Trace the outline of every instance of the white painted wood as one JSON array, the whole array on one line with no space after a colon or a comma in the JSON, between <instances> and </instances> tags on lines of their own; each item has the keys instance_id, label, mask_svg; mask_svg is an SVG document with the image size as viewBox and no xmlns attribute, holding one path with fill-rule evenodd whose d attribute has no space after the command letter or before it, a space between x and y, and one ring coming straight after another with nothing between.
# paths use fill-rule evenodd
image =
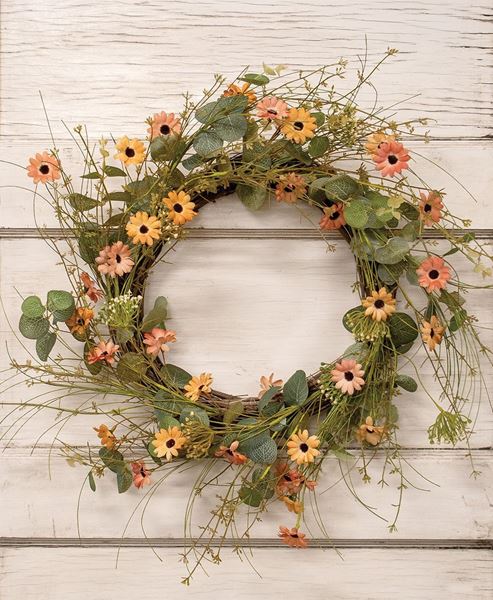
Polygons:
<instances>
[{"instance_id":1,"label":"white painted wood","mask_svg":"<svg viewBox=\"0 0 493 600\"><path fill-rule=\"evenodd\" d=\"M426 145L412 142L410 147L414 153L413 168L431 188L445 190L446 196L445 201L451 212L460 217L471 219L473 228L493 228L493 218L489 198L489 190L491 183L491 165L493 161L493 143L476 141L434 141ZM301 212L294 206L274 202L259 211L252 213L243 207L236 196L220 199L215 206L202 210L190 226L212 228L251 228L268 229L317 228L320 217L319 211L303 206ZM0 227L12 227L57 226L53 211L42 198L44 192L42 186L37 189L40 195L33 204L33 185L25 173L19 167L0 163L1 182L0 193ZM0 140L0 158L5 158L18 165L27 165L29 156L50 146L48 136L41 142ZM82 173L83 165L75 145L65 144L60 148L65 170L75 176ZM410 174L410 182L415 179ZM35 222L33 208L36 215Z\"/></svg>"},{"instance_id":2,"label":"white painted wood","mask_svg":"<svg viewBox=\"0 0 493 600\"><path fill-rule=\"evenodd\" d=\"M221 566L210 566L207 570L209 577L200 571L188 589L179 582L185 571L184 564L178 563L174 549L157 549L163 561L159 563L149 549L123 549L119 561L119 567L115 570L116 550L107 548L64 548L56 549L26 548L10 548L2 550L3 576L0 580L3 600L79 600L117 596L122 600L131 600L145 593L146 597L164 597L179 600L192 597L201 600L225 596L235 600L245 600L253 597L268 600L281 600L290 594L304 595L312 600L325 600L329 597L339 600L351 600L362 597L366 600L378 600L397 597L406 600L490 600L493 588L491 554L486 550L450 550L354 549L344 550L342 559L332 550L307 550L302 556L298 550L281 549L274 553L271 549L256 550L251 558L261 577L254 572L246 560L240 561L231 550L223 550Z\"/></svg>"},{"instance_id":3,"label":"white painted wood","mask_svg":"<svg viewBox=\"0 0 493 600\"><path fill-rule=\"evenodd\" d=\"M2 136L46 139L46 129L37 91L42 91L58 132L63 131L58 119L64 118L71 124L86 123L94 134L139 133L147 116L159 110L180 110L182 92L198 93L212 81L212 73L221 72L232 78L248 63L257 71L263 62L288 64L292 69L336 62L341 55L350 60L353 75L341 83L342 90L353 85L358 56L364 55L365 35L368 36L369 60L375 63L390 45L402 51L373 78L382 104L388 106L420 93L403 115L432 117L440 122L434 129L438 135L477 137L491 133L491 22L487 3L452 0L448 2L418 0L405 6L390 0L379 1L311 0L302 4L291 0L245 0L233 3L226 0L209 0L199 3L189 0L135 2L131 0L82 3L78 0L47 0L41 4L19 0L2 0L3 53L6 68L2 75ZM367 94L368 103L373 102L373 92Z\"/></svg>"},{"instance_id":4,"label":"white painted wood","mask_svg":"<svg viewBox=\"0 0 493 600\"><path fill-rule=\"evenodd\" d=\"M358 539L415 540L452 539L460 541L491 538L491 512L490 501L493 491L493 457L486 451L473 451L473 462L481 475L475 479L471 477L471 463L465 451L403 451L403 469L410 482L421 489L408 488L404 495L396 532L390 533L387 526L393 521L399 493L397 487L399 481L396 476L386 475L388 485L383 488L378 484L382 474L383 455L377 456L369 467L372 483L365 483L355 468L349 475L356 494L382 518L373 515L365 508L350 498L350 493L343 482L337 460L331 457L325 461L317 498L320 513L329 536L335 539ZM122 495L116 494L116 483L112 473L96 481L97 491L93 494L85 480L87 470L82 467L69 467L64 459L53 456L49 462L47 450L37 450L31 458L27 451L8 450L2 457L2 481L0 485L0 497L3 516L0 520L0 537L77 538L77 501L82 486L80 510L80 533L83 538L120 538L134 509L138 509L124 536L131 538L143 538L140 520L143 504L138 505L145 493L134 488ZM146 508L143 522L147 536L163 539L184 537L183 519L192 483L203 467L200 463L191 470L173 475L156 491ZM276 538L278 525L294 524L294 518L281 502L275 501L251 532L251 539ZM222 489L211 487L196 500L192 530L196 536L200 526L205 524L217 502L215 495ZM315 521L310 501L306 500L305 523L302 528L315 538L324 537ZM246 510L242 510L237 518L238 532L242 534ZM351 465L350 461L342 467L347 471ZM430 481L425 481L414 469Z\"/></svg>"}]
</instances>

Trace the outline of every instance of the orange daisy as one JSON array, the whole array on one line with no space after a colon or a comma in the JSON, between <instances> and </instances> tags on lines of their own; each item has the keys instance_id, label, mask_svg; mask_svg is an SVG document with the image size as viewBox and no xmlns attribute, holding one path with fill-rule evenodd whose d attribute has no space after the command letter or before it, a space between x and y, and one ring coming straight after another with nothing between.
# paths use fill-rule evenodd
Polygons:
<instances>
[{"instance_id":1,"label":"orange daisy","mask_svg":"<svg viewBox=\"0 0 493 600\"><path fill-rule=\"evenodd\" d=\"M98 362L104 362L109 365L113 364L115 360L115 355L119 349L119 345L115 345L111 340L107 342L101 341L88 352L87 357L87 362L90 364L94 364Z\"/></svg>"},{"instance_id":2,"label":"orange daisy","mask_svg":"<svg viewBox=\"0 0 493 600\"><path fill-rule=\"evenodd\" d=\"M434 351L437 345L441 343L445 329L441 324L440 320L434 315L432 315L429 321L423 320L421 328L421 334L423 342L426 344L430 351Z\"/></svg>"},{"instance_id":3,"label":"orange daisy","mask_svg":"<svg viewBox=\"0 0 493 600\"><path fill-rule=\"evenodd\" d=\"M384 427L375 426L373 422L373 418L370 416L368 416L365 421L356 431L356 436L357 440L361 443L366 442L374 446L378 445L382 440L386 432Z\"/></svg>"},{"instance_id":4,"label":"orange daisy","mask_svg":"<svg viewBox=\"0 0 493 600\"><path fill-rule=\"evenodd\" d=\"M150 135L151 139L160 136L165 136L163 137L178 135L180 134L182 129L180 119L176 117L174 113L167 113L163 111L162 112L154 114L151 122L151 126L147 130Z\"/></svg>"},{"instance_id":5,"label":"orange daisy","mask_svg":"<svg viewBox=\"0 0 493 600\"><path fill-rule=\"evenodd\" d=\"M418 277L419 285L424 288L429 292L440 289L444 289L451 277L450 269L446 266L445 262L441 257L435 256L430 256L424 260L416 270Z\"/></svg>"},{"instance_id":6,"label":"orange daisy","mask_svg":"<svg viewBox=\"0 0 493 600\"><path fill-rule=\"evenodd\" d=\"M83 272L80 277L84 290L84 294L91 300L95 303L103 297L103 292L96 287L96 282L90 277L88 273Z\"/></svg>"},{"instance_id":7,"label":"orange daisy","mask_svg":"<svg viewBox=\"0 0 493 600\"><path fill-rule=\"evenodd\" d=\"M113 449L117 441L113 431L108 428L104 423L97 428L93 428L96 432L101 441L102 445L109 449Z\"/></svg>"},{"instance_id":8,"label":"orange daisy","mask_svg":"<svg viewBox=\"0 0 493 600\"><path fill-rule=\"evenodd\" d=\"M108 245L101 250L95 260L99 272L114 278L123 276L125 274L131 272L134 265L134 261L131 257L131 252L129 246L125 244L121 241L117 241L110 246Z\"/></svg>"},{"instance_id":9,"label":"orange daisy","mask_svg":"<svg viewBox=\"0 0 493 600\"><path fill-rule=\"evenodd\" d=\"M118 140L116 144L117 154L115 154L114 158L119 160L126 166L134 164L137 165L141 164L145 158L145 146L139 139L130 139L126 136L124 136Z\"/></svg>"},{"instance_id":10,"label":"orange daisy","mask_svg":"<svg viewBox=\"0 0 493 600\"><path fill-rule=\"evenodd\" d=\"M316 123L315 118L311 116L309 112L302 108L290 108L287 119L281 127L281 131L286 138L298 144L304 144L307 139L311 138L315 135Z\"/></svg>"},{"instance_id":11,"label":"orange daisy","mask_svg":"<svg viewBox=\"0 0 493 600\"><path fill-rule=\"evenodd\" d=\"M321 217L319 225L321 230L334 230L343 227L346 223L344 216L344 205L341 203L337 203L323 209L323 216Z\"/></svg>"},{"instance_id":12,"label":"orange daisy","mask_svg":"<svg viewBox=\"0 0 493 600\"><path fill-rule=\"evenodd\" d=\"M386 321L396 310L396 301L390 293L388 293L386 287L384 287L379 290L371 292L371 296L366 297L362 302L363 307L366 308L365 313L366 316L370 316L373 320L380 321Z\"/></svg>"},{"instance_id":13,"label":"orange daisy","mask_svg":"<svg viewBox=\"0 0 493 600\"><path fill-rule=\"evenodd\" d=\"M94 316L94 312L92 309L85 307L80 307L75 310L71 317L67 320L65 322L71 333L76 335L83 336L90 323Z\"/></svg>"},{"instance_id":14,"label":"orange daisy","mask_svg":"<svg viewBox=\"0 0 493 600\"><path fill-rule=\"evenodd\" d=\"M246 96L249 104L254 103L257 98L253 91L249 90L250 86L250 83L244 83L241 88L235 84L230 84L227 89L223 92L223 96L228 97L242 95Z\"/></svg>"},{"instance_id":15,"label":"orange daisy","mask_svg":"<svg viewBox=\"0 0 493 600\"><path fill-rule=\"evenodd\" d=\"M367 150L369 154L374 155L379 149L382 143L387 142L395 141L395 137L392 135L388 135L382 132L378 132L369 136L365 145L365 149Z\"/></svg>"},{"instance_id":16,"label":"orange daisy","mask_svg":"<svg viewBox=\"0 0 493 600\"><path fill-rule=\"evenodd\" d=\"M247 462L247 457L239 452L237 450L239 445L239 441L233 441L229 447L221 445L217 451L215 452L215 456L223 458L232 464L237 465L241 465Z\"/></svg>"},{"instance_id":17,"label":"orange daisy","mask_svg":"<svg viewBox=\"0 0 493 600\"><path fill-rule=\"evenodd\" d=\"M279 202L283 201L287 203L295 203L299 198L305 194L306 190L306 184L305 179L294 172L291 172L285 175L281 175L275 191L276 200Z\"/></svg>"},{"instance_id":18,"label":"orange daisy","mask_svg":"<svg viewBox=\"0 0 493 600\"><path fill-rule=\"evenodd\" d=\"M184 388L186 392L185 396L193 401L198 401L202 394L209 395L213 389L211 388L213 380L211 373L202 373L198 376L194 376L188 383Z\"/></svg>"},{"instance_id":19,"label":"orange daisy","mask_svg":"<svg viewBox=\"0 0 493 600\"><path fill-rule=\"evenodd\" d=\"M256 106L257 110L257 115L259 118L271 120L278 119L282 119L288 116L288 106L284 101L273 96L264 97Z\"/></svg>"},{"instance_id":20,"label":"orange daisy","mask_svg":"<svg viewBox=\"0 0 493 600\"><path fill-rule=\"evenodd\" d=\"M309 545L305 534L300 532L298 528L292 528L290 529L284 526L279 526L279 536L284 544L294 548L305 548Z\"/></svg>"},{"instance_id":21,"label":"orange daisy","mask_svg":"<svg viewBox=\"0 0 493 600\"><path fill-rule=\"evenodd\" d=\"M320 439L314 435L309 435L308 430L299 431L291 435L287 444L287 452L291 460L299 465L313 462L315 458L321 453L317 448L320 444Z\"/></svg>"},{"instance_id":22,"label":"orange daisy","mask_svg":"<svg viewBox=\"0 0 493 600\"><path fill-rule=\"evenodd\" d=\"M289 496L283 496L279 498L285 505L289 512L294 512L295 514L299 514L303 512L303 503L300 501L291 499Z\"/></svg>"},{"instance_id":23,"label":"orange daisy","mask_svg":"<svg viewBox=\"0 0 493 600\"><path fill-rule=\"evenodd\" d=\"M34 183L45 183L59 179L61 175L60 172L60 165L58 160L47 152L39 153L29 159L29 164L27 167L28 176L32 178Z\"/></svg>"},{"instance_id":24,"label":"orange daisy","mask_svg":"<svg viewBox=\"0 0 493 600\"><path fill-rule=\"evenodd\" d=\"M282 387L283 381L279 379L274 381L274 374L272 373L268 376L261 376L260 381L261 389L258 395L258 398L261 399L266 392L272 387Z\"/></svg>"},{"instance_id":25,"label":"orange daisy","mask_svg":"<svg viewBox=\"0 0 493 600\"><path fill-rule=\"evenodd\" d=\"M137 461L132 463L131 462L131 466L133 475L133 482L135 486L139 489L151 484L151 480L150 476L151 472L147 469L142 461Z\"/></svg>"},{"instance_id":26,"label":"orange daisy","mask_svg":"<svg viewBox=\"0 0 493 600\"><path fill-rule=\"evenodd\" d=\"M176 225L182 225L191 220L198 214L194 211L195 203L191 201L191 197L183 191L175 192L177 191L170 191L167 197L162 200L168 209L167 218L172 221Z\"/></svg>"},{"instance_id":27,"label":"orange daisy","mask_svg":"<svg viewBox=\"0 0 493 600\"><path fill-rule=\"evenodd\" d=\"M394 141L386 141L381 143L372 158L373 158L376 167L381 173L382 177L393 176L408 168L408 162L410 159L408 152L401 143Z\"/></svg>"},{"instance_id":28,"label":"orange daisy","mask_svg":"<svg viewBox=\"0 0 493 600\"><path fill-rule=\"evenodd\" d=\"M440 196L437 192L432 191L427 194L420 192L420 197L419 210L421 219L425 225L430 225L439 222L441 218L444 206Z\"/></svg>"},{"instance_id":29,"label":"orange daisy","mask_svg":"<svg viewBox=\"0 0 493 600\"><path fill-rule=\"evenodd\" d=\"M164 429L160 429L160 431L155 434L152 444L154 447L156 456L160 458L164 457L167 462L178 456L179 450L183 448L187 441L187 438L182 433L180 427L175 426Z\"/></svg>"},{"instance_id":30,"label":"orange daisy","mask_svg":"<svg viewBox=\"0 0 493 600\"><path fill-rule=\"evenodd\" d=\"M146 212L142 211L138 211L135 215L131 216L129 221L126 226L126 230L128 235L132 240L134 244L140 244L152 246L155 240L159 239L161 235L161 221L155 216L151 216Z\"/></svg>"}]
</instances>

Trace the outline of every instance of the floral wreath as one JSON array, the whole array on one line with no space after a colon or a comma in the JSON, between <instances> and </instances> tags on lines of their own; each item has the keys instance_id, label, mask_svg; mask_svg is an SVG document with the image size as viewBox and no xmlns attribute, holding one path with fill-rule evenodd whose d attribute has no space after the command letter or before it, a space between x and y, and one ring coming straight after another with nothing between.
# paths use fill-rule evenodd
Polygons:
<instances>
[{"instance_id":1,"label":"floral wreath","mask_svg":"<svg viewBox=\"0 0 493 600\"><path fill-rule=\"evenodd\" d=\"M310 543L302 528L306 496L314 492L325 457L369 454L383 448L393 469L403 477L398 456L396 395L417 390L421 369L413 358L421 346L441 389L440 398L430 398L438 412L429 430L430 442L456 443L471 436L472 374L480 373L479 356L490 352L480 341L475 320L465 307L464 292L476 286L462 282L447 258L461 252L484 276L492 274L484 262L492 259L471 233L463 233L469 223L452 215L444 204L444 191L426 185L413 170L412 155L401 139L427 139L414 131L425 120L398 122L384 117L382 110L364 110L354 102L360 88L371 85L363 69L352 92L338 94L331 82L345 72L345 62L309 72L285 73L267 66L262 74L243 73L228 86L220 75L197 103L186 94L182 113L161 112L148 119L147 141L124 136L113 142L118 167L110 163L110 141L103 139L93 149L82 126L73 129L86 166L80 180L65 172L57 149L34 155L26 171L36 184L45 185L43 196L53 207L65 235L55 246L65 267L72 290L50 290L45 303L37 295L24 298L19 325L22 336L36 341L37 360L13 366L36 383L47 383L92 398L75 408L68 402L42 405L72 416L82 414L105 416L96 432L101 444L98 454L65 445L66 454L89 469L85 480L94 492L97 478L113 472L119 492L160 484L173 472L203 458L210 485L220 485L219 502L206 526L190 541L184 556L191 577L201 560L219 560L208 537L237 536L238 546L247 545L250 527L271 502L281 501L294 516L292 527L281 526L278 533L283 543L300 549ZM144 306L147 280L154 266L186 236L186 226L203 207L235 192L247 209L257 210L270 201L320 209L319 237L326 242L327 234L340 233L354 255L361 304L347 311L341 321L356 339L341 357L327 357L313 376L299 370L283 381L272 374L261 376L258 396L245 398L216 391L210 372L191 374L168 360L181 335L167 327L167 300L158 296L149 311ZM71 336L80 356L74 367L73 355L48 358L57 341L69 350ZM249 523L242 535L236 533L235 518L243 504L248 506ZM440 232L448 246L443 252L428 234L429 229ZM116 397L117 407L93 401L94 394ZM228 467L211 476L211 458ZM192 495L205 487L202 475L192 487ZM195 567L187 564L191 553L197 558ZM363 476L369 478L364 460Z\"/></svg>"}]
</instances>

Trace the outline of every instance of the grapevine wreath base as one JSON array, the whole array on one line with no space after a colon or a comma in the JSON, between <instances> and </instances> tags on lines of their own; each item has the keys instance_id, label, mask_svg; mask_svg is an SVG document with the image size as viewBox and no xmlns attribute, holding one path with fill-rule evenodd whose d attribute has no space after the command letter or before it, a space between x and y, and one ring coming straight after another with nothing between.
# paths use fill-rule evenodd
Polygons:
<instances>
[{"instance_id":1,"label":"grapevine wreath base","mask_svg":"<svg viewBox=\"0 0 493 600\"><path fill-rule=\"evenodd\" d=\"M240 554L256 521L271 502L283 502L293 523L279 528L280 542L300 549L310 543L304 529L304 506L313 497L325 457L362 456L362 477L367 478L367 456L382 451L391 470L400 475L400 493L407 483L399 456L395 399L401 390L417 391L424 359L430 364L441 392L436 399L425 389L438 414L429 431L430 443L468 440L483 382L478 359L490 352L479 339L475 319L467 310L463 293L476 286L462 282L447 259L460 252L477 272L490 276L490 254L465 228L469 223L450 214L444 201L445 192L425 183L414 170L415 158L401 138L427 140L414 130L425 122L387 120L383 109L358 107L355 100L362 87L372 89L365 64L352 91L338 94L332 81L344 74L345 62L308 72L286 73L267 67L262 74L243 73L229 86L220 75L197 103L187 96L181 114L161 112L149 119L146 140L125 137L92 145L83 127L75 127L75 140L83 155L85 168L82 177L69 176L55 147L30 159L27 173L36 185L36 200L44 199L53 207L64 233L60 241L47 240L61 256L71 290L50 290L45 301L35 295L24 298L19 325L22 336L36 341L37 359L12 365L32 382L54 385L54 398L43 396L23 404L25 419L41 408L57 410L63 425L75 415L100 415L101 422L89 443L100 440L99 452L65 445L65 454L88 469L85 481L94 492L98 478L114 476L119 493L137 488L148 495L173 472L186 469L190 461L202 461L203 473L191 487L186 532L195 498L205 487L217 485L218 505L199 535L190 539L183 555L190 577L203 560L218 562L217 539L236 538ZM258 210L267 203L284 202L301 211L304 204L320 209L320 243L327 243L327 235L340 234L353 252L361 304L347 311L341 322L354 335L354 343L339 357L325 357L319 371L309 377L300 369L283 381L272 374L260 377L261 391L254 397L237 397L215 390L211 373L190 374L170 361L181 334L167 327L167 300L158 296L149 311L144 306L148 279L154 268L186 235L186 226L203 207L234 192L247 209ZM241 534L235 520L242 505L248 508L248 524ZM431 228L446 240L443 254L428 233Z\"/></svg>"}]
</instances>

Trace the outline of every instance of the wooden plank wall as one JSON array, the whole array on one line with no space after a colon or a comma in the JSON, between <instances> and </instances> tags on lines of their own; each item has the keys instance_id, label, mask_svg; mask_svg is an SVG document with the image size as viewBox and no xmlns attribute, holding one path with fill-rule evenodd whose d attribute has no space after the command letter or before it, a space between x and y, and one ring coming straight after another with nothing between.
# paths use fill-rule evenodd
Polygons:
<instances>
[{"instance_id":1,"label":"wooden plank wall","mask_svg":"<svg viewBox=\"0 0 493 600\"><path fill-rule=\"evenodd\" d=\"M419 93L398 107L401 115L433 117L432 145L413 144L411 150L424 156L416 166L435 187L446 187L449 206L471 219L482 238L493 240L493 214L490 207L492 147L493 7L485 0L416 0L412 3L362 0L238 0L118 0L43 0L1 0L0 158L22 164L34 152L50 146L38 91L42 91L65 163L76 170L78 158L60 118L69 124L86 123L92 136L143 135L145 117L159 110L180 110L182 91L199 94L217 71L231 76L245 66L283 63L295 68L334 62L342 55L355 67L368 39L369 60L376 60L390 45L401 51L375 78L381 103L388 106ZM283 598L290 592L317 599L490 599L493 592L491 556L492 416L487 401L480 407L471 448L428 447L426 430L435 413L424 392L400 396L400 441L405 459L430 482L415 474L412 481L421 489L407 489L396 534L387 532L397 498L396 481L383 490L377 485L381 457L372 468L375 480L367 486L353 474L356 491L384 517L376 518L350 498L335 461L327 461L320 504L327 528L342 557L328 543L301 553L282 548L274 538L278 524L287 518L282 509L273 508L255 531L251 543L260 577L226 547L221 567L211 567L208 580L201 572L189 591L179 583L185 569L179 561L184 503L193 475L183 473L156 495L145 518L147 535L153 538L161 563L147 546L137 517L121 542L122 529L140 497L136 490L119 498L109 481L102 481L97 494L82 493L81 540L77 538L76 505L85 472L68 466L58 451L63 440L83 445L90 435L93 419L55 420L53 414L26 414L16 428L8 418L0 428L4 435L0 487L0 599L48 600L144 596L212 598L222 593L231 598ZM190 239L178 248L174 261L155 272L152 294L166 294L172 305L173 328L180 333L173 360L193 371L211 370L219 387L240 393L255 393L259 375L273 371L285 378L296 366L311 371L351 342L340 324L340 315L354 302L349 288L354 278L349 251L339 242L335 253L328 253L308 222L288 206L274 206L253 216L230 197L200 214ZM4 344L18 359L26 356L8 327L18 319L18 294L41 293L63 284L63 272L36 231L31 194L22 171L10 165L1 165L0 211L0 295L7 314L0 318L0 369L10 362ZM484 326L483 337L493 347L492 291L470 292L469 302ZM3 402L17 402L30 397L31 389L20 385L3 393ZM57 225L39 198L36 204L37 223L53 227ZM433 162L439 162L476 195L477 204ZM209 513L215 498L203 498L196 522ZM459 260L456 267L472 282L479 282ZM437 388L425 367L422 377L431 391ZM471 478L471 458L482 475ZM118 569L114 569L119 544L123 544ZM196 311L197 297L204 311Z\"/></svg>"}]
</instances>

